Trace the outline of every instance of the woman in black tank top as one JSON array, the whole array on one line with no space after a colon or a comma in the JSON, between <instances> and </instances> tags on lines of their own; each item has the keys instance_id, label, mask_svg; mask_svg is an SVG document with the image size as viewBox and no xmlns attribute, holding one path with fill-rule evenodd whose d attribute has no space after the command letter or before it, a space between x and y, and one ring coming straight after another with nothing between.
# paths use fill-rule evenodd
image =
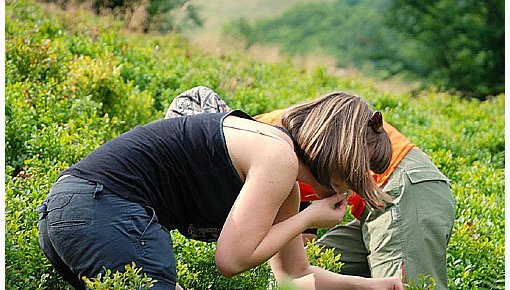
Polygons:
<instances>
[{"instance_id":1,"label":"woman in black tank top","mask_svg":"<svg viewBox=\"0 0 510 290\"><path fill-rule=\"evenodd\" d=\"M175 265L169 230L176 229L189 238L217 242L216 263L222 275L231 276L268 261L278 281L290 277L297 286L306 289L403 289L397 278L373 279L340 275L309 265L299 236L308 227L332 227L342 219L346 209L346 192L354 189L374 208L381 208L386 198L369 177L369 167L385 168L391 156L387 134L380 128L381 122L361 98L343 93L332 93L313 101L290 108L283 117L284 130L257 122L241 111L231 111L203 86L184 93L175 100L185 100L169 114L189 115L195 105L214 113L172 118L137 127L106 143L61 174L44 203L38 209L41 215L39 226L41 247L58 272L77 289L84 289L81 276L94 277L105 268L122 271L124 265L134 260L147 275L158 280L153 289L176 289ZM298 180L311 184L321 199L300 213ZM186 103L190 95L204 97Z\"/></svg>"}]
</instances>

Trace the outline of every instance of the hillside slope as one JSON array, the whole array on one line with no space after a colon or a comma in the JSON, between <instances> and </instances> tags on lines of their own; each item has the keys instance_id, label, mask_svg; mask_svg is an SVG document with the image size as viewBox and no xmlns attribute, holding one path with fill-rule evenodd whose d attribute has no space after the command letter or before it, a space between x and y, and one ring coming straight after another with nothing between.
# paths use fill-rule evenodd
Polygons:
<instances>
[{"instance_id":1,"label":"hillside slope","mask_svg":"<svg viewBox=\"0 0 510 290\"><path fill-rule=\"evenodd\" d=\"M456 96L429 91L417 96L382 93L365 80L331 76L323 66L310 71L294 67L289 61L266 64L254 61L241 54L225 54L220 57L214 57L194 48L180 36L149 36L123 33L120 24L108 18L98 18L85 11L62 12L54 10L45 11L30 1L21 0L6 3L6 95L5 100L6 122L6 185L5 204L6 266L5 277L7 289L65 289L63 283L39 249L37 228L38 216L34 209L42 202L59 172L80 159L101 144L136 125L162 118L166 107L177 94L194 86L205 85L217 91L231 107L255 114L281 108L336 90L348 91L362 96L383 113L385 118L425 151L451 180L456 203L456 221L449 248L448 263L451 289L504 289L504 94L484 102L465 100ZM188 289L242 289L265 288L270 278L267 265L245 273L233 279L222 278L214 268L214 245L188 241L173 232L179 282Z\"/></svg>"},{"instance_id":2,"label":"hillside slope","mask_svg":"<svg viewBox=\"0 0 510 290\"><path fill-rule=\"evenodd\" d=\"M200 35L209 34L219 34L221 31L221 26L226 23L234 19L242 17L252 20L262 18L273 17L279 15L291 7L303 3L314 3L330 1L332 0L283 0L279 1L267 0L241 0L237 1L221 0L216 1L200 0L193 1L200 9L200 15L205 19L204 28L194 31Z\"/></svg>"}]
</instances>

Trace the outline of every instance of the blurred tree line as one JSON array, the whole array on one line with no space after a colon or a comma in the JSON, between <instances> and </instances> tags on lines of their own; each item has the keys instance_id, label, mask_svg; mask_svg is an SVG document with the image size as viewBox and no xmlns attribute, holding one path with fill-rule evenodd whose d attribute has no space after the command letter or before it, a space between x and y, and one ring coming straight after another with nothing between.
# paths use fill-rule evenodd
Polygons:
<instances>
[{"instance_id":1,"label":"blurred tree line","mask_svg":"<svg viewBox=\"0 0 510 290\"><path fill-rule=\"evenodd\" d=\"M504 92L504 0L445 0L423 1L394 0L387 17L387 23L406 38L413 40L416 44L416 48L409 57L417 60L413 63L408 64L409 69L428 78L442 88L455 88L473 95L482 96Z\"/></svg>"},{"instance_id":2,"label":"blurred tree line","mask_svg":"<svg viewBox=\"0 0 510 290\"><path fill-rule=\"evenodd\" d=\"M200 16L197 6L191 3L191 0L76 0L72 1L62 0L40 0L44 2L52 2L58 4L61 8L66 9L70 6L76 6L86 4L97 14L113 15L124 20L126 27L133 31L145 33L154 32L164 33L181 32L185 29L203 25L203 20Z\"/></svg>"},{"instance_id":3,"label":"blurred tree line","mask_svg":"<svg viewBox=\"0 0 510 290\"><path fill-rule=\"evenodd\" d=\"M311 3L295 6L277 18L259 20L253 23L241 18L227 25L224 30L226 34L234 35L245 39L247 47L257 43L266 43L277 44L288 54L299 54L322 53L335 57L339 66L352 66L383 78L401 74L420 80L426 85L432 85L442 90L455 90L465 95L484 99L488 96L504 92L504 0L494 0L337 0L332 2Z\"/></svg>"}]
</instances>

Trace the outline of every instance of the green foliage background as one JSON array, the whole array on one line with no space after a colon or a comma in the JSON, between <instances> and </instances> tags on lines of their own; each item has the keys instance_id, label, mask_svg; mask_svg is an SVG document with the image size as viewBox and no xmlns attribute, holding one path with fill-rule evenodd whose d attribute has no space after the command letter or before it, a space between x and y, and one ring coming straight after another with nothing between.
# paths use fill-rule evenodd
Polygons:
<instances>
[{"instance_id":1,"label":"green foliage background","mask_svg":"<svg viewBox=\"0 0 510 290\"><path fill-rule=\"evenodd\" d=\"M372 66L372 72L378 71L381 76L396 72L401 68L388 66L389 63L384 61L395 42L400 41L395 34L383 26L385 14L380 12L388 10L390 1L386 0L355 0L347 1L342 0L338 1L319 1L301 4L290 8L280 16L252 21L242 18L236 20L224 26L224 32L244 38L249 46L259 43L270 43L277 44L286 52L292 55L300 54L319 53L333 56L341 67L352 65L360 68L364 66Z\"/></svg>"},{"instance_id":2,"label":"green foliage background","mask_svg":"<svg viewBox=\"0 0 510 290\"><path fill-rule=\"evenodd\" d=\"M157 32L162 33L181 32L186 29L199 27L203 25L203 21L198 14L198 10L194 2L186 0L77 0L73 1L59 0L37 0L37 1L56 4L63 9L78 9L89 6L98 15L112 15L119 20L123 22L125 27L131 30L139 32L148 33Z\"/></svg>"},{"instance_id":3,"label":"green foliage background","mask_svg":"<svg viewBox=\"0 0 510 290\"><path fill-rule=\"evenodd\" d=\"M162 118L166 107L177 94L194 86L205 85L217 91L231 107L243 109L251 115L280 108L336 90L346 90L363 96L376 108L383 111L386 119L431 156L433 160L452 181L456 207L456 221L448 252L448 267L451 289L504 289L504 94L485 101L465 100L455 96L428 90L417 96L381 93L363 79L352 79L329 76L322 66L310 71L293 67L290 63L262 64L237 54L214 57L203 54L177 35L165 36L151 36L122 33L122 25L111 18L98 18L85 11L77 11L70 14L54 10L46 11L26 0L6 2L6 103L6 192L5 196L6 220L6 263L5 280L7 289L66 289L65 285L45 258L38 246L37 217L35 209L44 199L59 172L79 160L101 144L138 124ZM187 240L175 232L173 236L180 283L188 289L264 289L271 281L267 264L232 279L221 278L212 268L214 245Z\"/></svg>"},{"instance_id":4,"label":"green foliage background","mask_svg":"<svg viewBox=\"0 0 510 290\"><path fill-rule=\"evenodd\" d=\"M504 1L448 0L415 1L410 0L334 0L295 5L280 16L252 21L241 18L227 25L224 30L226 34L237 36L245 40L247 47L259 43L268 43L278 45L285 52L292 55L321 53L335 58L340 67L353 67L381 78L385 78L398 74L417 79L424 84L434 86L444 91L455 89L466 95L484 99L488 95L495 95L504 91Z\"/></svg>"}]
</instances>

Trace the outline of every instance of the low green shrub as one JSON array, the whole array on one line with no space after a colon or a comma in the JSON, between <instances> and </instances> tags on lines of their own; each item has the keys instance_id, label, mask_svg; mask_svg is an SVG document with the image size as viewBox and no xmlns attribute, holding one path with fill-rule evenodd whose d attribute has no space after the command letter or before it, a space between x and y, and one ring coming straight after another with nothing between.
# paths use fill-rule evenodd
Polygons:
<instances>
[{"instance_id":1,"label":"low green shrub","mask_svg":"<svg viewBox=\"0 0 510 290\"><path fill-rule=\"evenodd\" d=\"M348 91L363 96L376 108L382 111L385 118L425 152L451 180L456 206L454 230L448 249L449 289L504 289L504 230L505 226L504 213L504 115L505 95L500 95L486 101L467 100L451 95L428 91L415 95L399 95L379 92L363 79L341 78L328 75L324 68L306 70L293 67L289 62L261 64L236 53L219 57L209 56L193 48L181 36L124 35L115 22L109 27L104 19L79 14L76 25L60 11L45 12L28 0L6 2L6 61L5 132L6 142L5 209L6 289L67 289L39 248L37 228L38 217L35 209L45 198L53 182L61 171L82 158L100 145L136 125L162 118L165 109L176 95L196 85L206 85L218 92L232 108L242 109L252 115L284 107L336 90ZM264 265L231 279L221 277L214 268L214 245L188 240L173 233L179 283L190 289L250 289L265 288L274 284L268 266ZM338 257L324 251L324 256L310 259L337 272Z\"/></svg>"},{"instance_id":2,"label":"low green shrub","mask_svg":"<svg viewBox=\"0 0 510 290\"><path fill-rule=\"evenodd\" d=\"M132 82L127 82L120 77L120 66L119 61L115 55L105 55L97 60L87 56L81 56L77 58L70 64L68 81L72 92L79 96L89 96L94 100L101 104L100 113L114 116L121 120L122 126L118 127L122 131L126 131L137 125L145 122L151 118L152 112L152 98L149 91L143 91L141 92L134 87Z\"/></svg>"},{"instance_id":3,"label":"low green shrub","mask_svg":"<svg viewBox=\"0 0 510 290\"><path fill-rule=\"evenodd\" d=\"M247 287L247 283L249 280L249 289L267 289L270 274L270 270L267 264L262 265L231 278L227 278L222 276L216 267L214 258L215 250L215 243L208 243L192 240L186 238L176 231L172 231L172 240L176 262L177 278L179 284L186 289L242 289Z\"/></svg>"},{"instance_id":4,"label":"low green shrub","mask_svg":"<svg viewBox=\"0 0 510 290\"><path fill-rule=\"evenodd\" d=\"M330 248L328 250L325 246L321 246L313 241L309 241L306 245L306 252L309 259L311 265L317 266L331 271L337 273L341 273L341 267L345 264L341 262L341 254L335 254L334 249Z\"/></svg>"},{"instance_id":5,"label":"low green shrub","mask_svg":"<svg viewBox=\"0 0 510 290\"><path fill-rule=\"evenodd\" d=\"M427 276L420 274L420 280L416 281L413 281L408 284L405 284L405 289L408 290L434 290L436 285L435 279L433 277Z\"/></svg>"},{"instance_id":6,"label":"low green shrub","mask_svg":"<svg viewBox=\"0 0 510 290\"><path fill-rule=\"evenodd\" d=\"M142 290L152 288L154 284L157 280L150 278L145 274L141 274L142 268L137 268L135 263L133 261L132 264L125 266L125 272L117 271L113 273L110 269L105 269L105 272L99 274L94 278L82 277L83 280L87 289L93 289L127 290L137 289Z\"/></svg>"}]
</instances>

